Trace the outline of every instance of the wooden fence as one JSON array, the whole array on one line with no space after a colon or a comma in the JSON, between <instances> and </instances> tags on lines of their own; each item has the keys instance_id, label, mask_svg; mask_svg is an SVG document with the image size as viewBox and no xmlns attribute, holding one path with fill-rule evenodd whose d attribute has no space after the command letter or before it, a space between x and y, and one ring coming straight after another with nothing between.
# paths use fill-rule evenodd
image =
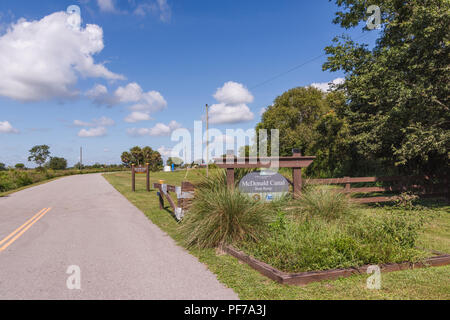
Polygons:
<instances>
[{"instance_id":1,"label":"wooden fence","mask_svg":"<svg viewBox=\"0 0 450 320\"><path fill-rule=\"evenodd\" d=\"M345 193L349 195L354 194L377 193L381 192L396 193L409 191L423 197L433 197L444 196L448 198L449 194L449 179L447 178L442 179L432 178L428 176L395 176L391 177L350 177L326 179L310 179L305 181L306 184L323 185L329 185L338 184L345 185L344 188L335 191ZM390 196L383 195L383 196L360 197L352 198L352 200L361 203L386 202L395 200L397 196L390 195ZM361 184L374 183L377 182L381 182L383 186L359 187L352 187L351 185L356 183Z\"/></svg>"},{"instance_id":2,"label":"wooden fence","mask_svg":"<svg viewBox=\"0 0 450 320\"><path fill-rule=\"evenodd\" d=\"M344 185L343 189L337 189L334 191L344 193L349 196L358 194L357 198L352 196L352 200L359 203L369 203L394 201L398 196L393 194L409 191L422 197L443 197L449 198L449 178L431 178L427 176L394 176L392 177L349 177L325 179L304 179L305 185ZM191 182L183 182L181 186L154 183L153 187L158 190L160 209L164 209L164 198L167 200L174 213L177 220L181 220L193 199L195 187ZM367 184L370 183L379 183L383 186L362 186L352 187L352 184ZM386 195L364 196L369 193L390 193L390 195ZM170 193L176 194L176 202L173 198Z\"/></svg>"},{"instance_id":3,"label":"wooden fence","mask_svg":"<svg viewBox=\"0 0 450 320\"><path fill-rule=\"evenodd\" d=\"M160 209L164 209L164 197L168 201L170 206L173 210L175 216L177 220L181 220L190 204L194 195L194 185L189 182L182 182L181 188L180 186L167 185L167 184L154 183L153 187L158 190ZM177 197L177 204L174 200L170 194L171 192L175 193Z\"/></svg>"}]
</instances>

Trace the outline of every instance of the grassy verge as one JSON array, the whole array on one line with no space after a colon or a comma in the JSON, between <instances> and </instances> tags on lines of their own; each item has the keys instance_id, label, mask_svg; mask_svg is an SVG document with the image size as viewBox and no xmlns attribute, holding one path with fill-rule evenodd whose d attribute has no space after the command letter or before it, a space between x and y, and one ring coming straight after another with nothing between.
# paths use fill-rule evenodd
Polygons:
<instances>
[{"instance_id":1,"label":"grassy verge","mask_svg":"<svg viewBox=\"0 0 450 320\"><path fill-rule=\"evenodd\" d=\"M211 271L215 273L220 281L235 291L241 299L450 299L450 288L448 282L448 276L450 272L450 266L411 270L382 274L382 290L372 290L366 289L366 283L367 275L354 276L339 280L314 283L301 287L295 286L281 285L261 275L250 267L227 255L218 255L214 249L190 249L189 252L194 255L202 262L206 264ZM178 223L173 219L168 210L159 210L156 191L145 192L145 177L139 175L136 180L137 192L131 192L131 173L121 172L113 173L104 176L111 184L137 207L154 223L167 233L182 246L183 240L178 228ZM441 215L438 219L433 220L435 224L427 227L424 236L420 239L421 244L425 245L437 242L437 239L444 239L437 244L430 245L444 250L447 246L450 236L448 232L450 224L448 209L440 207ZM166 183L179 185L186 175L185 170L172 173L155 173L151 175L152 183L161 179L166 181ZM199 171L188 172L187 179L192 182L200 181ZM365 210L384 210L381 208L368 208Z\"/></svg>"},{"instance_id":2,"label":"grassy verge","mask_svg":"<svg viewBox=\"0 0 450 320\"><path fill-rule=\"evenodd\" d=\"M112 169L86 169L81 171L76 169L58 170L50 170L41 171L32 169L32 170L13 170L1 171L0 174L0 197L3 197L15 192L51 181L65 176L94 173L108 172Z\"/></svg>"}]
</instances>

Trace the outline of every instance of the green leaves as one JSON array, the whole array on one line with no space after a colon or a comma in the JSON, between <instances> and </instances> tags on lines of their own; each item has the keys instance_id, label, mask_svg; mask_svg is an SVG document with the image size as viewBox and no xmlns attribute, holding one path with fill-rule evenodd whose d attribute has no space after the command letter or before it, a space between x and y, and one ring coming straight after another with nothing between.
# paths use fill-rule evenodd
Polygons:
<instances>
[{"instance_id":1,"label":"green leaves","mask_svg":"<svg viewBox=\"0 0 450 320\"><path fill-rule=\"evenodd\" d=\"M39 145L35 146L29 150L30 156L28 157L28 161L32 161L34 162L40 167L45 163L49 156L50 155L49 146L45 145Z\"/></svg>"},{"instance_id":2,"label":"green leaves","mask_svg":"<svg viewBox=\"0 0 450 320\"><path fill-rule=\"evenodd\" d=\"M449 146L450 114L448 105L450 72L448 64L450 53L449 47L450 25L450 2L443 0L422 1L418 0L406 2L395 0L371 1L339 0L335 2L344 10L337 13L335 21L345 28L354 27L365 20L364 12L371 3L381 6L384 23L375 47L371 50L363 44L358 44L345 36L335 39L333 45L324 49L330 56L323 66L324 70L336 71L343 70L346 74L346 81L343 86L348 98L349 111L348 117L351 139L360 155L368 159L382 160L385 167L397 167L402 171L410 173L432 173L449 166L448 150Z\"/></svg>"}]
</instances>

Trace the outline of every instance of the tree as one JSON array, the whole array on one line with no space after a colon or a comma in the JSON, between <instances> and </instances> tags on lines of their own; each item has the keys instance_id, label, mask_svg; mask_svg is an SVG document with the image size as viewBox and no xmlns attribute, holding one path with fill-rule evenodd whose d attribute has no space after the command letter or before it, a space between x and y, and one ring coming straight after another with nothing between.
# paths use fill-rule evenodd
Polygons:
<instances>
[{"instance_id":1,"label":"tree","mask_svg":"<svg viewBox=\"0 0 450 320\"><path fill-rule=\"evenodd\" d=\"M315 138L315 132L314 127L322 115L329 111L329 106L327 102L325 93L313 87L299 87L290 90L277 97L272 105L268 107L262 116L261 122L257 124L256 129L258 135L260 129L267 129L268 138L270 141L270 129L279 129L279 139L280 145L279 154L283 156L291 156L293 148L299 148L304 155L312 144ZM267 146L270 147L270 142Z\"/></svg>"},{"instance_id":2,"label":"tree","mask_svg":"<svg viewBox=\"0 0 450 320\"><path fill-rule=\"evenodd\" d=\"M150 170L153 171L158 171L162 169L163 167L163 161L161 156L159 152L157 151L153 151L151 155L149 163L150 165Z\"/></svg>"},{"instance_id":3,"label":"tree","mask_svg":"<svg viewBox=\"0 0 450 320\"><path fill-rule=\"evenodd\" d=\"M63 158L57 157L51 157L49 163L48 161L48 166L50 169L57 170L65 170L67 167L67 160Z\"/></svg>"},{"instance_id":4,"label":"tree","mask_svg":"<svg viewBox=\"0 0 450 320\"><path fill-rule=\"evenodd\" d=\"M154 151L151 147L147 146L143 148L142 147L142 152L143 162L146 163L150 163L152 159L152 154L153 156Z\"/></svg>"},{"instance_id":5,"label":"tree","mask_svg":"<svg viewBox=\"0 0 450 320\"><path fill-rule=\"evenodd\" d=\"M0 163L0 171L5 171L6 169L6 165L4 163Z\"/></svg>"},{"instance_id":6,"label":"tree","mask_svg":"<svg viewBox=\"0 0 450 320\"><path fill-rule=\"evenodd\" d=\"M132 162L136 164L136 165L140 165L143 164L144 156L141 148L137 146L131 148L130 151L132 158Z\"/></svg>"},{"instance_id":7,"label":"tree","mask_svg":"<svg viewBox=\"0 0 450 320\"><path fill-rule=\"evenodd\" d=\"M128 152L123 152L121 156L121 160L123 164L127 167L130 167L132 160L132 155Z\"/></svg>"},{"instance_id":8,"label":"tree","mask_svg":"<svg viewBox=\"0 0 450 320\"><path fill-rule=\"evenodd\" d=\"M15 166L16 169L21 170L25 169L25 165L22 163L17 163Z\"/></svg>"},{"instance_id":9,"label":"tree","mask_svg":"<svg viewBox=\"0 0 450 320\"><path fill-rule=\"evenodd\" d=\"M333 46L329 46L324 50L330 55L322 69L332 71L343 70L347 76L342 88L346 91L348 104L348 119L351 138L359 157L379 163L385 168L392 168L407 173L436 173L449 168L450 131L449 88L450 71L448 67L450 28L450 2L446 0L413 1L383 0L372 1L354 0L339 0L335 2L344 9L338 12L334 23L339 24L344 28L354 27L367 18L366 8L371 4L378 5L382 11L382 23L379 37L374 48L370 50L367 45L357 43L346 37L335 38Z\"/></svg>"},{"instance_id":10,"label":"tree","mask_svg":"<svg viewBox=\"0 0 450 320\"><path fill-rule=\"evenodd\" d=\"M29 150L30 156L28 157L28 161L32 161L34 162L41 168L42 166L47 160L50 154L49 147L50 146L44 145L38 145L33 147L33 148Z\"/></svg>"},{"instance_id":11,"label":"tree","mask_svg":"<svg viewBox=\"0 0 450 320\"><path fill-rule=\"evenodd\" d=\"M121 156L122 163L126 166L129 167L131 164L142 165L149 163L151 171L157 171L162 169L163 165L163 161L160 153L147 146L141 149L140 147L136 146L131 148L129 152L123 152Z\"/></svg>"},{"instance_id":12,"label":"tree","mask_svg":"<svg viewBox=\"0 0 450 320\"><path fill-rule=\"evenodd\" d=\"M177 157L169 157L166 162L167 167L168 166L172 166L173 163L174 165L174 167L178 167L182 166L183 162L183 160L181 158Z\"/></svg>"}]
</instances>

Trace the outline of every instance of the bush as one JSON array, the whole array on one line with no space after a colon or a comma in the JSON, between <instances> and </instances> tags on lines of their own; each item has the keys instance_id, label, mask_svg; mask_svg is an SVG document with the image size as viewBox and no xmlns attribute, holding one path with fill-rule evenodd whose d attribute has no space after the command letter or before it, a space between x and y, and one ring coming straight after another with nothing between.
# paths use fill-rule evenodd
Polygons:
<instances>
[{"instance_id":1,"label":"bush","mask_svg":"<svg viewBox=\"0 0 450 320\"><path fill-rule=\"evenodd\" d=\"M219 247L226 244L238 242L245 239L252 242L260 240L266 232L269 224L273 215L273 207L263 202L256 202L246 195L240 193L237 189L231 190L226 187L222 171L220 171L216 174L204 179L198 186L195 193L195 197L188 213L185 217L180 226L180 230L185 237L187 245L190 247L195 246L200 248L215 247Z\"/></svg>"},{"instance_id":2,"label":"bush","mask_svg":"<svg viewBox=\"0 0 450 320\"><path fill-rule=\"evenodd\" d=\"M289 272L298 272L353 267L367 264L398 263L406 261L415 262L424 257L425 253L415 248L415 243L421 229L423 221L421 218L412 218L407 214L396 212L380 217L361 216L355 220L356 215L350 219L330 222L321 216L304 221L294 221L287 219L285 214L280 213L277 220L270 225L270 234L257 244L245 241L239 244L240 248L255 257L279 269Z\"/></svg>"},{"instance_id":3,"label":"bush","mask_svg":"<svg viewBox=\"0 0 450 320\"><path fill-rule=\"evenodd\" d=\"M14 171L13 176L15 184L15 187L18 188L32 184L33 182L29 175L26 172Z\"/></svg>"},{"instance_id":4,"label":"bush","mask_svg":"<svg viewBox=\"0 0 450 320\"><path fill-rule=\"evenodd\" d=\"M328 186L310 186L305 188L300 197L296 202L302 212L307 214L308 217L320 216L328 220L336 219L341 217L347 213L350 213L353 208L349 198L345 194L334 191Z\"/></svg>"}]
</instances>

